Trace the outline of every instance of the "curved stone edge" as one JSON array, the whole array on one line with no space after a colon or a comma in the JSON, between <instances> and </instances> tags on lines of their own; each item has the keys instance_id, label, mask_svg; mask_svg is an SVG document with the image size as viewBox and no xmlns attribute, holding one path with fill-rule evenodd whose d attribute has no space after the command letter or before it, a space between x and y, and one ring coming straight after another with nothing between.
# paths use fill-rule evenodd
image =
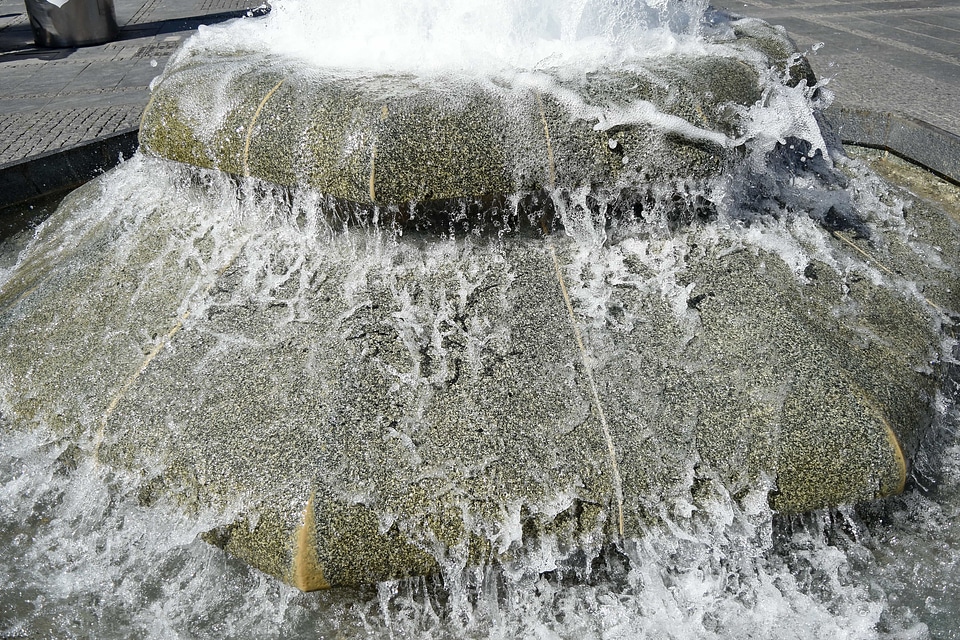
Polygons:
<instances>
[{"instance_id":1,"label":"curved stone edge","mask_svg":"<svg viewBox=\"0 0 960 640\"><path fill-rule=\"evenodd\" d=\"M825 122L844 144L886 150L954 184L960 185L960 136L905 113L876 110L860 106L848 107L835 104L823 112ZM139 126L66 148L0 165L0 209L15 206L73 188L116 166L121 160L130 158L139 148Z\"/></svg>"},{"instance_id":2,"label":"curved stone edge","mask_svg":"<svg viewBox=\"0 0 960 640\"><path fill-rule=\"evenodd\" d=\"M335 197L362 204L401 204L465 197L481 197L554 186L575 188L595 183L634 182L631 171L647 181L692 176L708 177L722 171L732 153L727 136L738 134L737 123L721 106L731 102L748 106L760 98L759 72L740 60L717 56L701 59L672 58L651 62L647 71L671 85L669 94L642 73L614 70L587 78L573 88L567 80L553 79L562 94L581 95L585 105L616 91L623 103L657 104L655 117L666 121L662 130L642 116L637 122L619 123L615 108L609 124L600 126L550 93L519 85L497 91L491 81L438 79L426 84L414 77L386 75L361 77L335 70L306 71L278 61L261 68L248 56L216 61L198 54L167 70L145 109L140 130L140 145L152 155L287 186L303 184ZM230 105L217 126L206 132L182 106L186 100L192 110L207 98L196 86L213 86L230 96ZM408 167L431 165L433 178L427 181Z\"/></svg>"},{"instance_id":3,"label":"curved stone edge","mask_svg":"<svg viewBox=\"0 0 960 640\"><path fill-rule=\"evenodd\" d=\"M881 149L892 153L927 170L956 185L960 185L960 136L901 112L880 111L862 107L835 105L826 110L823 114L827 123L843 144Z\"/></svg>"},{"instance_id":4,"label":"curved stone edge","mask_svg":"<svg viewBox=\"0 0 960 640\"><path fill-rule=\"evenodd\" d=\"M0 165L0 209L21 204L59 192L75 188L117 165L123 159L129 159L138 149L139 127L134 127L80 144Z\"/></svg>"}]
</instances>

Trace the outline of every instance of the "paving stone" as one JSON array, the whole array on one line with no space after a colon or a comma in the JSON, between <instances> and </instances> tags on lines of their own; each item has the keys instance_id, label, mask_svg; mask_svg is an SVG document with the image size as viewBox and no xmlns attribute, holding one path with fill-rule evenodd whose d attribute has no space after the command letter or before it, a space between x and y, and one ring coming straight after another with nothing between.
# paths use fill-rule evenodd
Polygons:
<instances>
[{"instance_id":1,"label":"paving stone","mask_svg":"<svg viewBox=\"0 0 960 640\"><path fill-rule=\"evenodd\" d=\"M754 16L784 26L801 47L820 42L825 46L809 59L818 77L831 80L829 86L843 106L907 114L954 133L960 132L960 4L954 0L879 0L872 2L842 2L826 0L758 0L734 1L716 0L712 5L735 13Z\"/></svg>"},{"instance_id":2,"label":"paving stone","mask_svg":"<svg viewBox=\"0 0 960 640\"><path fill-rule=\"evenodd\" d=\"M120 33L119 40L97 46L68 49L43 49L35 47L23 0L0 0L0 112L3 116L0 126L0 166L62 148L94 140L137 126L141 112L149 98L149 82L160 73L168 58L200 24L220 21L237 16L240 11L261 4L255 0L114 0Z\"/></svg>"}]
</instances>

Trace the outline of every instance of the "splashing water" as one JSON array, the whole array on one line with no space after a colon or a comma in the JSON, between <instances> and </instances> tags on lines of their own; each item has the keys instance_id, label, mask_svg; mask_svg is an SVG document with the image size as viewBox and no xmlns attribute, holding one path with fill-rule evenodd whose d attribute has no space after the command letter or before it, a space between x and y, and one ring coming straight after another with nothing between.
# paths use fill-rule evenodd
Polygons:
<instances>
[{"instance_id":1,"label":"splashing water","mask_svg":"<svg viewBox=\"0 0 960 640\"><path fill-rule=\"evenodd\" d=\"M352 69L375 69L383 71L484 73L505 68L530 69L542 65L618 63L685 50L700 51L703 45L696 39L707 2L700 0L494 0L481 6L467 0L430 0L387 2L380 0L295 2L284 0L276 1L265 23L203 28L193 45L224 50L258 50L295 57L319 66Z\"/></svg>"},{"instance_id":2,"label":"splashing water","mask_svg":"<svg viewBox=\"0 0 960 640\"><path fill-rule=\"evenodd\" d=\"M506 566L468 566L452 557L437 578L387 582L371 588L300 594L200 541L197 536L250 509L240 497L232 510L185 515L175 504L150 497L150 469L135 475L93 465L89 439L67 440L41 427L27 434L5 433L0 454L0 633L12 637L303 637L341 637L756 638L957 638L951 622L960 609L954 568L960 557L960 533L955 522L960 506L960 450L955 443L956 407L943 397L929 461L918 464L921 481L937 470L937 488L883 503L789 519L775 518L765 501L769 486L760 485L735 498L710 481L694 502L673 505L665 515L666 527L654 527L614 548L596 546L574 563L548 539L536 541L519 562ZM198 198L177 170L137 157L97 185L101 194L72 218L56 251L70 251L69 240L117 209L118 246L158 208L175 204L193 220L181 232L196 239L213 237L220 248L200 250L197 242L169 244L183 265L232 252L241 237L297 248L258 267L244 295L275 300L278 281L296 282L296 265L314 250L358 251L357 260L375 246L387 262L399 248L389 235L350 249L338 240L353 236L330 224L307 197L290 210L238 201L231 182L213 176ZM580 268L598 273L572 293L603 322L604 270L614 266L586 221L578 227L586 239ZM795 241L811 234L809 218L797 218L792 233L754 227L743 230L744 244L779 245L785 256L804 249ZM662 274L651 282L669 296L684 288L672 276L677 267L666 235L649 262ZM869 197L882 196L880 183L859 183ZM501 530L503 545L522 537L518 531ZM295 295L287 322L299 322ZM229 349L230 336L213 336Z\"/></svg>"},{"instance_id":3,"label":"splashing water","mask_svg":"<svg viewBox=\"0 0 960 640\"><path fill-rule=\"evenodd\" d=\"M9 406L0 403L0 637L293 637L782 638L959 638L960 596L956 568L960 558L960 464L954 387L938 400L936 421L914 471L916 487L899 499L790 518L775 516L766 502L773 479L734 496L690 465L690 482L700 488L694 500L663 506L663 523L615 546L587 545L575 559L548 537L528 542L512 513L496 534L499 545L530 544L529 550L513 564L472 566L448 557L437 577L387 582L370 588L301 594L200 541L199 536L254 509L242 495L228 509L185 514L173 500L151 494L150 481L160 470L129 473L93 464L94 436L89 429L74 439L56 435L48 424L20 434L8 424ZM482 8L470 2L278 2L264 26L249 21L205 30L187 46L227 50L254 47L323 64L437 72L536 68L541 65L628 63L634 57L702 50L702 2L501 2ZM283 303L277 326L310 320L298 303L310 280L309 255L341 251L347 259L392 262L405 250L391 229L350 229L327 214L316 193L264 198L262 185L240 185L216 174L195 174L138 156L73 198L80 200L68 219L52 218L14 259L0 261L0 288L15 270L9 264L40 257L55 261L102 224L110 229L117 255L112 268L122 269L136 233L164 210L177 211L178 227L159 239L158 259L146 266L144 278L175 263L186 272L215 272L241 250L251 260L247 279L233 300L204 301L195 316L234 305ZM751 156L741 175L722 177L711 191L694 194L718 204L717 225L747 248L774 250L799 277L813 257L839 271L878 280L886 277L868 262L848 259L827 247L823 225L843 209L877 234L910 234L904 193L890 191L861 165L830 154L814 122L811 87L772 84L762 104L749 109ZM612 229L591 213L585 192L558 197L558 216L579 249L569 271L582 274L570 292L584 316L600 325L613 320L608 291L626 252L654 273L648 282L683 316L692 291L682 280L682 231L656 218ZM480 263L498 260L498 244L468 238L466 250ZM412 336L426 330L412 302L398 320ZM476 326L477 350L503 338ZM847 172L849 182L831 184L834 162ZM238 336L208 335L227 350ZM757 183L756 191L734 189L738 179ZM196 299L198 284L183 299Z\"/></svg>"}]
</instances>

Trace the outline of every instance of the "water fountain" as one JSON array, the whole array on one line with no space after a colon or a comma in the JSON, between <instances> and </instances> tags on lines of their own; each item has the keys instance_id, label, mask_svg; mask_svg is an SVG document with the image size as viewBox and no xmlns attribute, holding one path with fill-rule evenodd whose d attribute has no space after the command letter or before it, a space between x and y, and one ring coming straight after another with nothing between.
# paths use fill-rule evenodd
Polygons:
<instances>
[{"instance_id":1,"label":"water fountain","mask_svg":"<svg viewBox=\"0 0 960 640\"><path fill-rule=\"evenodd\" d=\"M30 529L61 521L93 532L94 547L167 545L151 538L171 535L176 549L198 536L301 590L379 583L379 614L427 627L435 617L488 631L532 607L566 635L598 624L610 593L632 593L640 609L615 608L632 629L680 628L733 636L750 601L801 612L812 597L781 574L773 588L774 513L796 514L900 493L919 445L951 415L949 368L960 227L919 203L906 210L862 166L845 159L817 123L817 101L827 99L779 30L682 3L590 3L519 16L527 5L506 1L494 15L510 43L535 43L519 52L498 40L466 3L445 9L428 3L401 3L389 22L400 35L385 46L343 52L343 40L305 52L273 31L313 15L298 5L279 3L271 18L209 29L187 44L157 82L143 120L139 157L72 194L4 274L0 294L2 416L11 469L37 458L4 492L28 490L31 518L11 535L9 546L28 545ZM142 588L162 593L171 578L201 591L204 571L174 555ZM127 566L144 567L128 553L93 571L115 591ZM324 17L364 30L377 2ZM287 604L299 596L244 573L242 590L269 590ZM173 521L162 534L137 524L141 507ZM713 608L693 595L712 581L730 600ZM876 624L875 609L856 614L856 601L844 622ZM451 50L439 27L455 24L464 40ZM60 540L69 565L84 564L83 552ZM408 45L418 35L435 37L438 52ZM419 605L395 601L401 585ZM315 53L329 64L319 68L302 60ZM591 594L586 610L565 600ZM134 600L170 602L139 590Z\"/></svg>"}]
</instances>

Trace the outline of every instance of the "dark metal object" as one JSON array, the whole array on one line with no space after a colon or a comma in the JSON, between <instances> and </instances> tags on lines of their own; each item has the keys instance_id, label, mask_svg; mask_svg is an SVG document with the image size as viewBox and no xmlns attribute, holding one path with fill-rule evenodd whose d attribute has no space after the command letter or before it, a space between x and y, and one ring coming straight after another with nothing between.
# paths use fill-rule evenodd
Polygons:
<instances>
[{"instance_id":1,"label":"dark metal object","mask_svg":"<svg viewBox=\"0 0 960 640\"><path fill-rule=\"evenodd\" d=\"M100 44L116 39L118 35L118 27L115 14L114 0L25 0L26 7L36 44L42 47L61 48L86 46Z\"/></svg>"}]
</instances>

